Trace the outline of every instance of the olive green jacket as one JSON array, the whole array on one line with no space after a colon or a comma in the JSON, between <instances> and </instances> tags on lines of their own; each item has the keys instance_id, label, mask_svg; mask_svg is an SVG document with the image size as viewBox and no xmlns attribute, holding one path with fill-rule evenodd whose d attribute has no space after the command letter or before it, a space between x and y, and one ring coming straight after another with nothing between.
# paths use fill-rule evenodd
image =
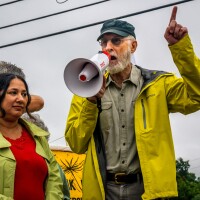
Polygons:
<instances>
[{"instance_id":1,"label":"olive green jacket","mask_svg":"<svg viewBox=\"0 0 200 200\"><path fill-rule=\"evenodd\" d=\"M173 58L182 78L178 78L174 74L160 71L148 70L141 68L141 72L144 79L144 83L140 93L135 103L134 114L134 119L136 142L143 178L145 191L141 198L145 200L160 198L177 196L176 169L176 163L172 136L170 124L169 113L179 112L183 114L187 114L192 113L200 109L200 61L194 53L192 45L188 35L177 43L169 47L171 51ZM82 98L74 95L71 105L66 127L65 137L72 150L77 153L86 153L86 157L83 174L83 200L105 200L106 186L106 161L104 149L104 145L98 125L98 109L96 105L89 102L86 98ZM106 108L108 113L113 107Z\"/></svg>"},{"instance_id":2,"label":"olive green jacket","mask_svg":"<svg viewBox=\"0 0 200 200\"><path fill-rule=\"evenodd\" d=\"M63 186L58 167L57 163L49 147L46 137L49 134L35 125L24 120L20 119L20 123L21 123L26 127L28 131L33 137L36 143L36 152L43 157L46 161L48 168L48 175L45 186L45 199L50 200L56 200L63 199L63 195L62 188ZM9 147L12 145L3 137L1 133L0 134L0 200L9 200L13 199L14 191L14 181L15 175L16 161L13 154Z\"/></svg>"}]
</instances>

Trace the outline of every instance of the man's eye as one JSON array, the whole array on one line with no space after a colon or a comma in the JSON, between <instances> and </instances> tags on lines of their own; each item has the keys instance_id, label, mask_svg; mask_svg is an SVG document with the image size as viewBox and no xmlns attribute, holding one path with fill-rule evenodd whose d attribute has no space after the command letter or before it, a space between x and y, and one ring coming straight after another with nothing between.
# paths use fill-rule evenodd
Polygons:
<instances>
[{"instance_id":1,"label":"man's eye","mask_svg":"<svg viewBox=\"0 0 200 200\"><path fill-rule=\"evenodd\" d=\"M100 40L100 44L103 45L107 44L107 40Z\"/></svg>"},{"instance_id":2,"label":"man's eye","mask_svg":"<svg viewBox=\"0 0 200 200\"><path fill-rule=\"evenodd\" d=\"M121 38L113 38L112 41L113 44L118 45L121 43Z\"/></svg>"}]
</instances>

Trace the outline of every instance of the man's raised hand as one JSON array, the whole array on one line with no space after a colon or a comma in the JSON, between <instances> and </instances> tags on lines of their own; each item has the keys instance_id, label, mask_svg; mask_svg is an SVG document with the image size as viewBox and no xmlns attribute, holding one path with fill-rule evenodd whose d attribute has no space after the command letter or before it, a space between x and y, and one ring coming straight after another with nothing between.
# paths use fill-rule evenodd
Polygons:
<instances>
[{"instance_id":1,"label":"man's raised hand","mask_svg":"<svg viewBox=\"0 0 200 200\"><path fill-rule=\"evenodd\" d=\"M188 31L186 27L184 27L176 22L177 6L174 6L172 10L172 11L168 27L166 29L164 36L167 41L168 41L169 45L172 45L176 43L180 40L187 34L188 34Z\"/></svg>"}]
</instances>

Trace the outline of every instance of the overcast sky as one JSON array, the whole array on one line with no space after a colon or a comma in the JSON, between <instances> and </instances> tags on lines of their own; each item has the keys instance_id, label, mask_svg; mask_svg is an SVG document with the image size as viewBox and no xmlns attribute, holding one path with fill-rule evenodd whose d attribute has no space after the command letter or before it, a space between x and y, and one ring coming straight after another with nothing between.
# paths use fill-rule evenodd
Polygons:
<instances>
[{"instance_id":1,"label":"overcast sky","mask_svg":"<svg viewBox=\"0 0 200 200\"><path fill-rule=\"evenodd\" d=\"M66 65L73 59L81 57L89 59L101 49L95 39L98 37L102 21L112 18L128 16L121 19L126 20L134 25L136 29L136 35L138 42L138 48L134 56L136 63L144 68L157 69L173 72L180 76L173 62L166 42L163 35L171 14L172 6L169 6L149 12L139 12L176 2L181 2L183 1L162 0L153 0L149 1L143 0L113 0L91 6L76 9L75 8L101 1L89 0L69 0L64 3L59 4L54 0L28 0L6 5L1 5L13 1L1 0L0 5L0 60L8 61L17 65L22 68L26 74L31 93L39 95L44 98L45 106L39 113L51 132L50 145L62 146L65 147L64 133L66 120L71 102L72 94L65 85L63 77L63 73ZM200 175L200 112L186 116L179 114L170 114L171 122L176 154L176 158L181 157L185 160L190 160L191 165L191 169ZM179 4L178 8L177 21L188 28L196 53L200 58L200 31L199 20L200 1L195 0L185 3ZM5 26L63 11L71 10L69 9L75 9L68 12L42 19L5 28ZM51 34L55 35L53 36L14 45L12 43L28 40L42 36L46 36ZM63 31L63 34L54 34ZM92 26L93 22L98 24ZM79 28L82 26L86 26L86 28ZM64 2L64 0L57 1Z\"/></svg>"}]
</instances>

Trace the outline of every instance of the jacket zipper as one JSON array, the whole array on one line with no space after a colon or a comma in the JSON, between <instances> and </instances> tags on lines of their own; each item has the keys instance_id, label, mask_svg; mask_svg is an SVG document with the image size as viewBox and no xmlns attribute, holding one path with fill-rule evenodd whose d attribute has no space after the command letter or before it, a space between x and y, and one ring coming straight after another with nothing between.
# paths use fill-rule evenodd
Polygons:
<instances>
[{"instance_id":1,"label":"jacket zipper","mask_svg":"<svg viewBox=\"0 0 200 200\"><path fill-rule=\"evenodd\" d=\"M145 110L144 101L145 100L141 99L142 108L143 114L143 121L144 129L146 129L146 114Z\"/></svg>"}]
</instances>

